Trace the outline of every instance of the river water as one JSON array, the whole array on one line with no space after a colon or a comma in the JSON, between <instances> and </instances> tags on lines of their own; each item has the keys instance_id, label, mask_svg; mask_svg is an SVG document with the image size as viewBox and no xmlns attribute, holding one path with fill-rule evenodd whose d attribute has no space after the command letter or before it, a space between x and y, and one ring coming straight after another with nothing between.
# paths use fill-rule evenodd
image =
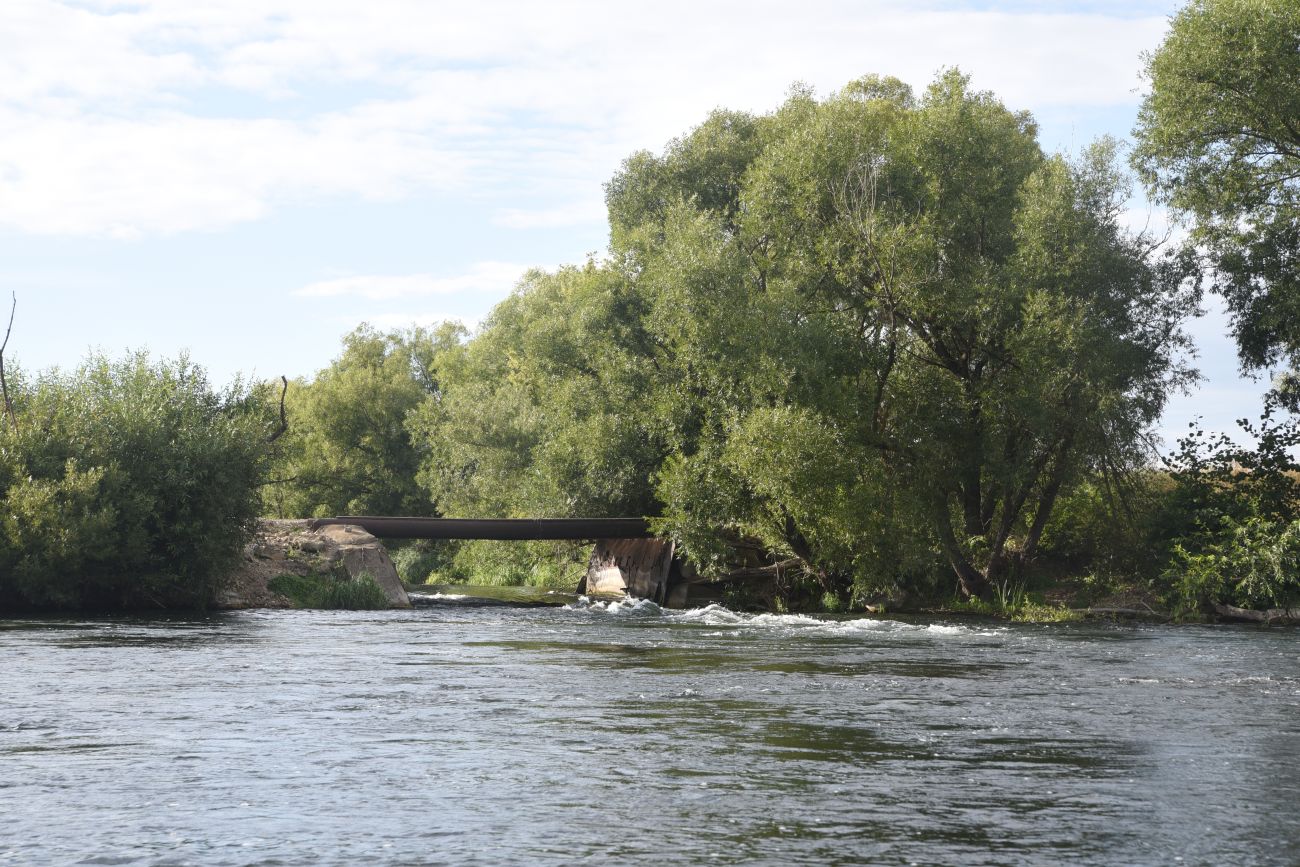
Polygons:
<instances>
[{"instance_id":1,"label":"river water","mask_svg":"<svg viewBox=\"0 0 1300 867\"><path fill-rule=\"evenodd\" d=\"M1300 632L1290 629L920 622L738 614L719 608L673 613L642 603L536 609L441 606L404 612L237 612L198 617L0 620L0 864L963 864L1300 864Z\"/></svg>"}]
</instances>

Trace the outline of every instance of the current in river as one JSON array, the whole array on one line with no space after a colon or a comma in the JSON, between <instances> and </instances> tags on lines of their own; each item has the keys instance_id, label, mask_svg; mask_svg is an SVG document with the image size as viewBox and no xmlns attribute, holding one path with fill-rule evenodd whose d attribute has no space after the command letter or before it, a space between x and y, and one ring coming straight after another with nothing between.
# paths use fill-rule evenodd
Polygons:
<instances>
[{"instance_id":1,"label":"current in river","mask_svg":"<svg viewBox=\"0 0 1300 867\"><path fill-rule=\"evenodd\" d=\"M195 865L444 864L1098 864L1300 864L1300 633L1293 629L1127 625L1045 625L739 614L720 607L678 612L642 603L580 604L558 609L440 605L399 612L235 612L193 617L0 620L0 864Z\"/></svg>"}]
</instances>

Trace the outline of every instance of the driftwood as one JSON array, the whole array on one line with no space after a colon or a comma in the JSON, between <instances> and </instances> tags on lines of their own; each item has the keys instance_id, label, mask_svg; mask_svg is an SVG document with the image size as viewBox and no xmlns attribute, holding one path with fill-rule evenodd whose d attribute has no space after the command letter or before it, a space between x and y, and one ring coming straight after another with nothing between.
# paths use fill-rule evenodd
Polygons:
<instances>
[{"instance_id":1,"label":"driftwood","mask_svg":"<svg viewBox=\"0 0 1300 867\"><path fill-rule=\"evenodd\" d=\"M1275 623L1279 624L1300 623L1300 608L1283 609L1279 608L1260 610L1244 609L1215 602L1212 607L1221 620L1236 622L1263 623L1268 624Z\"/></svg>"}]
</instances>

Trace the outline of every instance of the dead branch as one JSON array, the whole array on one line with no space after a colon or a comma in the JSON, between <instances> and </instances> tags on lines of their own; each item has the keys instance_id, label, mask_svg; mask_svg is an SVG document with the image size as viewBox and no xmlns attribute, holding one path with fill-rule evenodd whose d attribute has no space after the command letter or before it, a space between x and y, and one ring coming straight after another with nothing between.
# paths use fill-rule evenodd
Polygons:
<instances>
[{"instance_id":1,"label":"dead branch","mask_svg":"<svg viewBox=\"0 0 1300 867\"><path fill-rule=\"evenodd\" d=\"M1291 608L1287 609L1279 608L1262 610L1244 609L1220 603L1214 602L1212 606L1217 616L1222 620L1232 622L1249 622L1270 624L1272 623L1283 624L1300 622L1300 608Z\"/></svg>"},{"instance_id":2,"label":"dead branch","mask_svg":"<svg viewBox=\"0 0 1300 867\"><path fill-rule=\"evenodd\" d=\"M285 397L287 393L288 384L287 377L282 374L282 391L279 401L279 411L280 423L278 429L269 435L266 440L267 444L273 443L283 435L287 431L288 427L285 405Z\"/></svg>"},{"instance_id":3,"label":"dead branch","mask_svg":"<svg viewBox=\"0 0 1300 867\"><path fill-rule=\"evenodd\" d=\"M16 293L14 293L8 325L3 343L0 346L0 392L2 392L5 415L16 433L18 429L18 424L16 416L7 386L4 364L4 353L10 338L16 307Z\"/></svg>"}]
</instances>

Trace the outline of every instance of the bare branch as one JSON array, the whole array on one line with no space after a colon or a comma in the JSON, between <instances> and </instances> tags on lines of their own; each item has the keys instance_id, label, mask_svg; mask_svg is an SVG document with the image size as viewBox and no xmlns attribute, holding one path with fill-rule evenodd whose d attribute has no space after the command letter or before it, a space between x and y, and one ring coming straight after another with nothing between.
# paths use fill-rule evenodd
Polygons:
<instances>
[{"instance_id":1,"label":"bare branch","mask_svg":"<svg viewBox=\"0 0 1300 867\"><path fill-rule=\"evenodd\" d=\"M4 354L9 341L16 309L16 293L14 293L8 325L3 342L0 346L0 392L3 396L4 410L5 415L16 433L18 429L18 422L7 386L4 364Z\"/></svg>"},{"instance_id":2,"label":"bare branch","mask_svg":"<svg viewBox=\"0 0 1300 867\"><path fill-rule=\"evenodd\" d=\"M287 393L288 384L287 377L282 374L282 391L279 402L279 409L280 423L278 429L268 436L266 442L269 444L274 442L282 436L288 429L288 425L285 404L285 397Z\"/></svg>"}]
</instances>

